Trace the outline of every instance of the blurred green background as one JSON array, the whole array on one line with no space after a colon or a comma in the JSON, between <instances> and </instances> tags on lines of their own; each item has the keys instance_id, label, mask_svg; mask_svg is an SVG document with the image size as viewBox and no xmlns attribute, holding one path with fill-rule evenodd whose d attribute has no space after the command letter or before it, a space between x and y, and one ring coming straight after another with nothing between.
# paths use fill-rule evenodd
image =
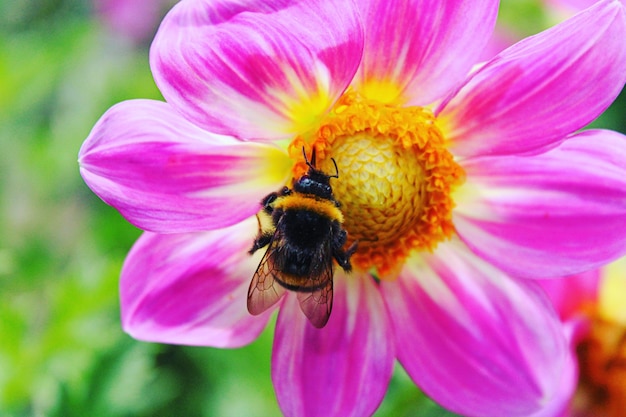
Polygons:
<instances>
[{"instance_id":1,"label":"blurred green background","mask_svg":"<svg viewBox=\"0 0 626 417\"><path fill-rule=\"evenodd\" d=\"M79 147L100 115L113 104L130 98L162 98L151 77L148 62L149 41L159 21L152 21L141 36L122 33L86 0L0 0L0 416L280 416L270 378L270 360L273 329L269 328L255 343L242 349L228 350L161 345L135 341L121 331L119 316L118 275L126 253L140 233L90 191L80 177L76 160ZM451 416L423 396L398 366L386 397L376 416ZM511 0L505 3L502 18L514 21L521 35L549 24L537 2ZM595 125L626 132L624 94Z\"/></svg>"}]
</instances>

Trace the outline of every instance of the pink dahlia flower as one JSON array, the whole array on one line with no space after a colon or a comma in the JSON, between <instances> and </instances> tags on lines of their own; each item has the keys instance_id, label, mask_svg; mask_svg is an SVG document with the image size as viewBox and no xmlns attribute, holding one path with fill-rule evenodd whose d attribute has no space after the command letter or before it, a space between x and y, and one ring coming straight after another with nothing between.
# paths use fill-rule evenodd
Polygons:
<instances>
[{"instance_id":1,"label":"pink dahlia flower","mask_svg":"<svg viewBox=\"0 0 626 417\"><path fill-rule=\"evenodd\" d=\"M626 410L626 308L626 258L622 258L601 269L560 280L542 280L541 285L546 291L561 317L566 335L571 342L571 356L577 365L576 373L578 377L570 384L560 387L561 397L565 400L557 409L561 411L553 415L571 417L623 417Z\"/></svg>"},{"instance_id":2,"label":"pink dahlia flower","mask_svg":"<svg viewBox=\"0 0 626 417\"><path fill-rule=\"evenodd\" d=\"M559 319L544 293L531 278L563 276L595 268L626 253L626 138L616 132L597 130L576 133L610 105L626 80L626 11L618 1L604 1L560 25L510 47L479 68L474 66L493 29L498 1L387 0L383 1L192 0L179 2L165 18L153 42L150 57L154 77L166 101L132 100L116 104L98 121L80 151L81 174L91 189L132 223L146 231L131 250L121 272L122 327L139 340L223 347L241 346L255 340L278 308L271 373L280 407L287 416L360 416L372 414L383 398L396 358L420 388L443 406L463 415L509 417L540 413L559 400L559 386L575 377ZM335 197L340 203L349 242L360 241L349 275L336 267L333 310L327 325L317 330L300 311L296 294L288 292L275 306L255 317L246 312L247 289L263 253L247 255L257 232L258 201L301 175L306 167L302 150L316 150L318 168L332 174L337 163L339 178L330 179Z\"/></svg>"},{"instance_id":3,"label":"pink dahlia flower","mask_svg":"<svg viewBox=\"0 0 626 417\"><path fill-rule=\"evenodd\" d=\"M173 4L176 0L92 0L96 13L109 28L113 31L131 39L136 42L144 41L150 37L154 32L165 8Z\"/></svg>"}]
</instances>

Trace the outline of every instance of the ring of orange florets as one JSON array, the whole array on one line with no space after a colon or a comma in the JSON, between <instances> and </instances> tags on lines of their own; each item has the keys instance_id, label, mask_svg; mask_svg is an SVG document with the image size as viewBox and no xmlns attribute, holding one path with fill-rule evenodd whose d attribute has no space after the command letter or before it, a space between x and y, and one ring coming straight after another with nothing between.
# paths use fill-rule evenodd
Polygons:
<instances>
[{"instance_id":1,"label":"ring of orange florets","mask_svg":"<svg viewBox=\"0 0 626 417\"><path fill-rule=\"evenodd\" d=\"M358 250L352 257L353 266L357 269L366 271L374 269L378 277L393 276L412 251L432 251L438 243L451 237L454 231L452 220L453 201L451 197L452 190L463 182L465 172L454 160L452 154L446 149L444 137L436 125L434 115L427 109L419 107L408 107L402 108L365 100L352 91L344 94L314 134L296 137L289 146L289 154L296 162L293 168L293 178L298 178L306 172L308 168L302 154L303 147L309 156L315 147L318 164L325 159L331 157L333 143L360 133L365 133L379 140L390 140L404 151L413 153L418 157L423 170L424 182L421 187L424 193L418 219L409 230L398 236L391 242L359 242ZM350 196L336 196L341 203L345 216L371 216L352 204ZM361 237L348 228L349 239L348 244ZM342 182L352 179L339 177Z\"/></svg>"}]
</instances>

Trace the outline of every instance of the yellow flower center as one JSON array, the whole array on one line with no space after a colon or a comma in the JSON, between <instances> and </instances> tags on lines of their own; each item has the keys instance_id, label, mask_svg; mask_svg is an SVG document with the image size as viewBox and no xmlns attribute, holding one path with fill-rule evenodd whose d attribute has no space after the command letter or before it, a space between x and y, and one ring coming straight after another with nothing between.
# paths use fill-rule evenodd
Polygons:
<instances>
[{"instance_id":1,"label":"yellow flower center","mask_svg":"<svg viewBox=\"0 0 626 417\"><path fill-rule=\"evenodd\" d=\"M359 248L352 258L353 267L358 270L369 271L382 279L393 279L406 258L413 251L432 251L438 243L450 237L454 230L451 213L454 204L451 198L451 191L463 182L464 172L446 148L444 138L431 111L420 107L398 107L364 99L352 90L343 95L315 132L296 137L289 146L289 154L296 162L293 169L293 178L298 178L308 170L301 151L303 147L309 156L315 147L317 168L334 175L333 158L338 166L339 178L331 180L335 198L340 202L345 221L343 225L348 233L348 245L357 239Z\"/></svg>"}]
</instances>

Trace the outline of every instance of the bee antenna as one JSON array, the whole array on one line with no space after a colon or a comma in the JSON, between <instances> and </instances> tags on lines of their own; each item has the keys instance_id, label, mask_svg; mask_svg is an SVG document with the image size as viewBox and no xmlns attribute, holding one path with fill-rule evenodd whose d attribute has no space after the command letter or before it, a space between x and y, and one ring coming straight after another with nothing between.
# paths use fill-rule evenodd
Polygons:
<instances>
[{"instance_id":1,"label":"bee antenna","mask_svg":"<svg viewBox=\"0 0 626 417\"><path fill-rule=\"evenodd\" d=\"M312 155L312 160L311 162L308 160L304 146L302 148L303 155L306 163L310 168L315 169L314 165L315 163L315 148L313 148Z\"/></svg>"},{"instance_id":2,"label":"bee antenna","mask_svg":"<svg viewBox=\"0 0 626 417\"><path fill-rule=\"evenodd\" d=\"M333 163L335 168L336 174L334 175L329 176L329 178L339 178L338 172L338 168L336 162L334 158L331 158L331 160Z\"/></svg>"},{"instance_id":3,"label":"bee antenna","mask_svg":"<svg viewBox=\"0 0 626 417\"><path fill-rule=\"evenodd\" d=\"M312 149L312 151L311 160L309 161L306 154L304 146L303 145L302 152L303 150L303 155L306 163L311 169L316 170L315 166L316 164L316 150L314 146Z\"/></svg>"},{"instance_id":4,"label":"bee antenna","mask_svg":"<svg viewBox=\"0 0 626 417\"><path fill-rule=\"evenodd\" d=\"M308 160L304 146L302 149L304 158L306 163L311 169L316 170L315 166L316 162L316 150L313 146L312 152L311 161ZM327 177L331 178L339 178L338 172L338 168L336 162L334 158L331 158L332 161L334 165L336 173Z\"/></svg>"}]
</instances>

